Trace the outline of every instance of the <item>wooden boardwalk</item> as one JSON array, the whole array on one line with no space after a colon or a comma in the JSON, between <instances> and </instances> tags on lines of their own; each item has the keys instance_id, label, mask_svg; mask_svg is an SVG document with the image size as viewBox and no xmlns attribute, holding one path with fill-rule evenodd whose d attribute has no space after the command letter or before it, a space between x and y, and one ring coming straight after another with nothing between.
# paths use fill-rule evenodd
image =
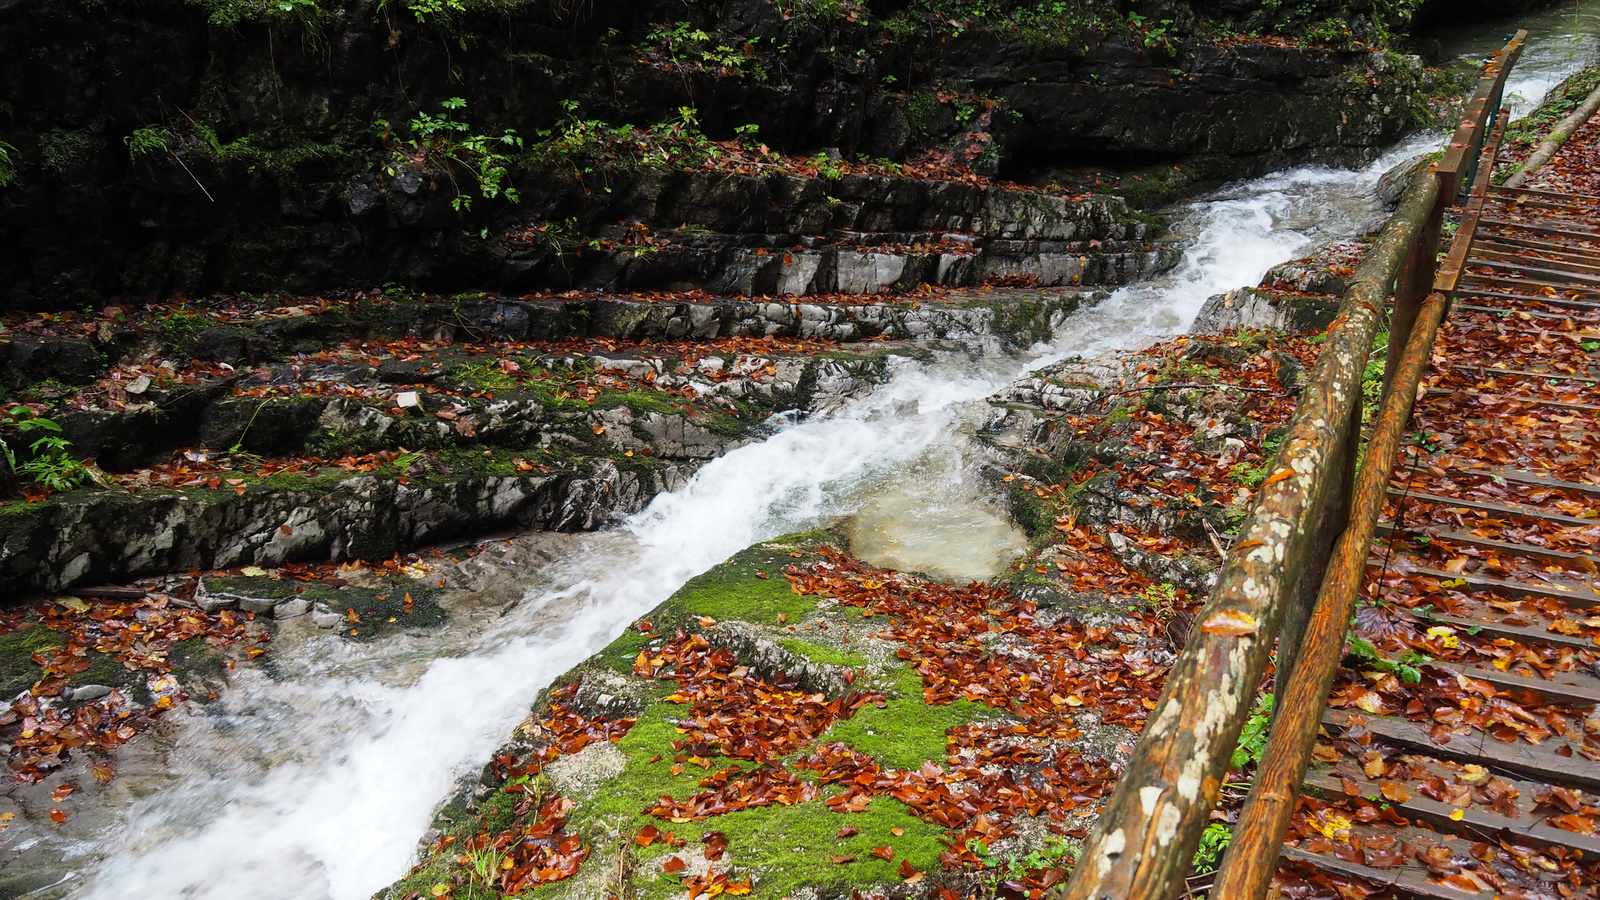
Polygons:
<instances>
[{"instance_id":1,"label":"wooden boardwalk","mask_svg":"<svg viewBox=\"0 0 1600 900\"><path fill-rule=\"evenodd\" d=\"M1600 567L1600 232L1600 198L1538 190L1490 188L1455 298L1439 334L1405 447L1395 467L1353 629L1361 641L1336 678L1301 808L1296 814L1276 882L1285 897L1349 896L1478 897L1575 897L1600 895Z\"/></svg>"}]
</instances>

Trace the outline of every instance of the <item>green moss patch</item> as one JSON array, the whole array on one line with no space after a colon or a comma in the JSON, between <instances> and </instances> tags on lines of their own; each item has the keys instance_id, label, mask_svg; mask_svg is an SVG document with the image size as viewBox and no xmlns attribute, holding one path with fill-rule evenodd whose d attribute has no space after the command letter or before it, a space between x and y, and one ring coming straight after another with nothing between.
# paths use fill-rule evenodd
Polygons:
<instances>
[{"instance_id":1,"label":"green moss patch","mask_svg":"<svg viewBox=\"0 0 1600 900\"><path fill-rule=\"evenodd\" d=\"M681 802L707 789L700 781L731 766L744 773L758 768L755 762L716 755L692 756L678 724L691 708L668 699L679 687L670 680L642 680L631 673L639 651L657 648L677 627L704 632L704 616L742 625L808 662L858 671L855 688L883 693L884 706L865 705L806 745L769 765L815 785L816 773L795 765L825 743L840 742L892 769L916 769L928 761L944 765L950 752L945 735L953 727L1008 717L984 704L964 701L931 706L923 701L921 677L905 662L870 649L863 632L880 627L875 619L858 626L840 620L825 638L809 640L788 629L817 618L816 597L796 595L782 572L786 566L814 564L820 546L836 541L824 531L786 537L753 546L685 584L674 596L556 684L593 681L606 695L632 698L637 722L613 745L585 748L622 769L589 782L552 775L555 788L576 804L567 819L566 832L579 834L592 854L572 880L535 888L521 896L537 898L596 893L604 881L605 897L614 894L619 851L629 856L622 869L633 872L621 895L656 900L683 895L680 876L664 874L662 866L672 854L694 865L703 862L703 836L716 831L727 836L727 856L715 864L735 879L752 878L756 897L785 898L806 887L840 895L865 886L899 883L902 862L929 873L939 872L946 828L919 819L908 806L887 795L874 796L860 812L836 812L824 802L843 790L839 785L819 786L816 797L802 802L747 808L696 821L673 822L647 813L664 798ZM497 776L488 775L471 803L464 794L435 820L442 833L462 843L486 828L492 834L518 821ZM388 898L451 884L451 897L480 897L457 853L449 849L428 857L411 876L389 890ZM664 839L639 847L632 838L650 825L687 843L675 848ZM860 643L840 646L819 642L848 634ZM504 752L525 758L528 745L515 743ZM535 705L536 715L547 716L549 692ZM876 848L892 848L891 859L873 855Z\"/></svg>"},{"instance_id":2,"label":"green moss patch","mask_svg":"<svg viewBox=\"0 0 1600 900\"><path fill-rule=\"evenodd\" d=\"M1005 716L983 704L960 700L948 704L930 705L923 702L921 678L908 667L897 667L891 672L897 677L892 687L885 691L889 701L885 707L866 707L850 719L836 724L830 732L830 739L842 741L862 752L868 753L885 765L912 770L928 760L941 761L947 756L946 732L952 727Z\"/></svg>"}]
</instances>

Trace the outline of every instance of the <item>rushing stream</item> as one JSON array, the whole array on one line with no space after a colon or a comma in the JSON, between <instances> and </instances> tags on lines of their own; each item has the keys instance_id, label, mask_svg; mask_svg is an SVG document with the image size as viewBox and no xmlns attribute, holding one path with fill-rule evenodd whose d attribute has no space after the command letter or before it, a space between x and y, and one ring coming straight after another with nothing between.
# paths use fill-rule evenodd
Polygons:
<instances>
[{"instance_id":1,"label":"rushing stream","mask_svg":"<svg viewBox=\"0 0 1600 900\"><path fill-rule=\"evenodd\" d=\"M1175 226L1188 251L1181 268L1158 280L1133 286L1066 322L1055 342L1018 357L975 359L953 355L932 363L900 362L888 384L831 417L793 424L708 464L682 490L666 494L615 530L589 535L530 536L500 551L520 599L509 606L464 601L441 630L355 645L301 623L278 642L276 679L258 667L241 667L220 699L199 711L172 713L162 765L123 766L142 796L94 844L75 847L71 897L362 900L404 873L434 808L462 774L476 769L525 714L534 692L597 649L693 576L755 541L854 516L851 526L864 555L887 564L961 578L984 578L1001 568L1019 546L1019 534L986 504L970 473L984 453L969 436L983 412L982 399L1028 370L1065 356L1139 346L1185 329L1209 294L1256 282L1267 268L1323 240L1356 234L1377 212L1370 186L1387 167L1438 142L1431 138L1396 149L1363 170L1298 169L1231 186L1188 207ZM1582 62L1572 53L1559 63L1536 42L1518 91L1532 91Z\"/></svg>"}]
</instances>

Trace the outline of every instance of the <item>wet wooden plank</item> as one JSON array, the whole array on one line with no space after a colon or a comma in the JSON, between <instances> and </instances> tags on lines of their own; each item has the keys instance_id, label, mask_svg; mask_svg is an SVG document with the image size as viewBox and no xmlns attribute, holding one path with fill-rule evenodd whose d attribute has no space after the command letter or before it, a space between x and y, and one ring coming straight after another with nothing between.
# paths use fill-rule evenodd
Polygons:
<instances>
[{"instance_id":1,"label":"wet wooden plank","mask_svg":"<svg viewBox=\"0 0 1600 900\"><path fill-rule=\"evenodd\" d=\"M1470 271L1462 275L1460 283L1465 291L1480 286L1513 290L1530 286L1536 287L1548 287L1560 291L1594 292L1600 288L1600 276L1591 276L1552 270L1543 270L1530 266L1512 266L1505 264L1474 261L1473 266L1497 267L1507 274L1499 275L1487 275Z\"/></svg>"},{"instance_id":2,"label":"wet wooden plank","mask_svg":"<svg viewBox=\"0 0 1600 900\"><path fill-rule=\"evenodd\" d=\"M1552 420L1548 422L1541 421L1537 424L1554 428L1557 436L1564 438L1572 438L1595 434L1593 426L1600 424L1590 422L1587 417L1562 416L1572 421L1563 422ZM1470 433L1474 428L1496 431L1505 423L1505 419L1494 417L1463 417L1452 420L1468 426L1474 426L1462 430ZM1429 418L1430 426L1436 426L1440 423L1437 419ZM1520 428L1529 427L1527 423L1512 422ZM1431 427L1427 430L1440 431L1438 427ZM1518 416L1517 418L1533 418L1530 416Z\"/></svg>"},{"instance_id":3,"label":"wet wooden plank","mask_svg":"<svg viewBox=\"0 0 1600 900\"><path fill-rule=\"evenodd\" d=\"M1521 187L1509 187L1502 185L1490 185L1487 190L1487 196L1492 197L1497 195L1508 196L1527 196L1535 198L1570 201L1600 207L1600 196L1565 193L1546 190Z\"/></svg>"},{"instance_id":4,"label":"wet wooden plank","mask_svg":"<svg viewBox=\"0 0 1600 900\"><path fill-rule=\"evenodd\" d=\"M1523 470L1504 467L1489 467L1485 469L1461 470L1475 472L1487 472L1498 475L1509 481L1538 486L1572 491L1600 498L1600 485L1556 479Z\"/></svg>"},{"instance_id":5,"label":"wet wooden plank","mask_svg":"<svg viewBox=\"0 0 1600 900\"><path fill-rule=\"evenodd\" d=\"M1582 217L1597 211L1593 205L1565 200L1558 195L1546 195L1538 197L1527 197L1513 200L1503 197L1496 197L1489 209L1499 212L1520 212L1526 214L1540 215L1539 211L1547 210L1566 218L1572 213Z\"/></svg>"},{"instance_id":6,"label":"wet wooden plank","mask_svg":"<svg viewBox=\"0 0 1600 900\"><path fill-rule=\"evenodd\" d=\"M1464 762L1470 762L1528 775L1537 780L1579 787L1591 791L1600 790L1600 767L1576 752L1570 758L1558 755L1555 748L1566 743L1563 739L1554 737L1537 746L1522 741L1502 742L1482 732L1452 735L1446 744L1435 743L1423 726L1403 718L1387 716L1373 716L1346 710L1326 710L1323 717L1325 727L1342 733L1352 721L1360 721L1374 737L1405 747L1412 747L1433 755Z\"/></svg>"},{"instance_id":7,"label":"wet wooden plank","mask_svg":"<svg viewBox=\"0 0 1600 900\"><path fill-rule=\"evenodd\" d=\"M1430 387L1425 389L1428 396L1440 396L1445 397L1461 395L1498 401L1512 401L1526 405L1585 411L1600 412L1600 405L1582 403L1571 401L1552 400L1533 397L1524 397L1506 394L1493 394L1469 390L1453 390L1442 388Z\"/></svg>"},{"instance_id":8,"label":"wet wooden plank","mask_svg":"<svg viewBox=\"0 0 1600 900\"><path fill-rule=\"evenodd\" d=\"M1499 670L1491 666L1460 666L1435 663L1435 665L1490 684L1499 689L1519 694L1532 693L1538 703L1562 704L1585 709L1600 705L1600 683L1590 677L1587 683L1574 673L1561 673L1551 678L1535 677Z\"/></svg>"},{"instance_id":9,"label":"wet wooden plank","mask_svg":"<svg viewBox=\"0 0 1600 900\"><path fill-rule=\"evenodd\" d=\"M1479 634L1505 638L1524 644L1539 642L1572 649L1595 650L1597 646L1594 640L1578 635L1568 635L1528 625L1521 625L1495 619L1487 615L1480 617L1460 617L1432 611L1429 615L1430 621L1451 626L1467 632L1476 628Z\"/></svg>"},{"instance_id":10,"label":"wet wooden plank","mask_svg":"<svg viewBox=\"0 0 1600 900\"><path fill-rule=\"evenodd\" d=\"M1485 234L1478 237L1473 243L1474 253L1483 252L1510 253L1529 253L1552 254L1582 262L1600 265L1600 248L1594 249L1579 247L1572 245L1527 238Z\"/></svg>"},{"instance_id":11,"label":"wet wooden plank","mask_svg":"<svg viewBox=\"0 0 1600 900\"><path fill-rule=\"evenodd\" d=\"M1542 372L1507 368L1496 366L1484 366L1472 364L1458 364L1452 363L1445 366L1450 369L1460 371L1478 371L1491 372L1537 379L1570 381L1588 383L1600 383L1600 378L1584 375L1580 375L1557 372Z\"/></svg>"},{"instance_id":12,"label":"wet wooden plank","mask_svg":"<svg viewBox=\"0 0 1600 900\"><path fill-rule=\"evenodd\" d=\"M1587 241L1600 241L1600 232L1584 227L1574 227L1592 225L1588 222L1543 222L1531 223L1499 218L1494 216L1486 215L1479 220L1479 230L1486 228L1501 228L1534 232Z\"/></svg>"},{"instance_id":13,"label":"wet wooden plank","mask_svg":"<svg viewBox=\"0 0 1600 900\"><path fill-rule=\"evenodd\" d=\"M1509 542L1481 537L1458 531L1431 528L1426 532L1434 538L1472 547L1527 557L1534 557L1561 562L1575 563L1582 559L1600 566L1600 556L1537 546L1532 544ZM1394 532L1393 526L1389 523L1379 523L1378 532L1386 535ZM1418 529L1403 529L1408 533L1418 532ZM1579 562L1578 568L1585 567Z\"/></svg>"},{"instance_id":14,"label":"wet wooden plank","mask_svg":"<svg viewBox=\"0 0 1600 900\"><path fill-rule=\"evenodd\" d=\"M1592 287L1600 286L1600 274L1583 267L1567 265L1555 266L1554 262L1531 257L1504 259L1491 258L1502 254L1480 255L1475 251L1468 261L1469 266L1509 272L1518 280L1547 280L1557 284L1572 282ZM1465 275L1463 281L1473 277L1480 279L1494 277L1478 272Z\"/></svg>"},{"instance_id":15,"label":"wet wooden plank","mask_svg":"<svg viewBox=\"0 0 1600 900\"><path fill-rule=\"evenodd\" d=\"M1457 807L1413 792L1410 799L1393 804L1408 817L1426 822L1438 831L1455 833L1472 838L1492 839L1503 831L1510 834L1519 843L1542 848L1560 846L1600 856L1600 837L1579 834L1528 820L1511 818L1473 806L1459 809L1460 817L1456 819ZM1381 784L1365 778L1344 778L1325 772L1309 773L1304 784L1325 797L1353 796L1367 799L1382 798ZM1347 791L1347 781L1358 790L1353 794Z\"/></svg>"},{"instance_id":16,"label":"wet wooden plank","mask_svg":"<svg viewBox=\"0 0 1600 900\"><path fill-rule=\"evenodd\" d=\"M1412 868L1380 869L1344 861L1335 857L1312 853L1297 847L1284 846L1282 853L1286 858L1308 863L1326 871L1362 880L1424 900L1492 900L1494 894L1486 891L1474 893L1427 882L1423 874Z\"/></svg>"},{"instance_id":17,"label":"wet wooden plank","mask_svg":"<svg viewBox=\"0 0 1600 900\"><path fill-rule=\"evenodd\" d=\"M1565 315L1537 310L1513 310L1462 303L1455 305L1454 311L1461 313L1480 313L1493 316L1493 322L1481 323L1458 320L1455 327L1469 329L1485 329L1514 334L1523 334L1535 338L1569 338L1580 346L1576 348L1582 352L1600 353L1600 348L1590 350L1582 348L1581 344L1591 341L1600 341L1600 331L1588 331L1557 328L1524 319L1523 316L1566 322L1573 322L1571 318Z\"/></svg>"},{"instance_id":18,"label":"wet wooden plank","mask_svg":"<svg viewBox=\"0 0 1600 900\"><path fill-rule=\"evenodd\" d=\"M1476 477L1497 477L1502 481L1573 492L1600 498L1600 485L1552 478L1528 471L1502 466L1466 466L1454 464L1462 461L1464 457L1450 456L1451 463L1442 470L1449 474ZM1466 421L1495 423L1495 419L1474 418L1468 417ZM1438 465L1435 460L1429 459L1429 465Z\"/></svg>"},{"instance_id":19,"label":"wet wooden plank","mask_svg":"<svg viewBox=\"0 0 1600 900\"><path fill-rule=\"evenodd\" d=\"M1535 508L1484 501L1467 500L1436 495L1424 492L1403 490L1391 488L1388 495L1396 498L1405 497L1415 501L1461 508L1487 511L1507 515L1512 515L1579 526L1591 526L1600 524L1600 520L1583 518L1542 511Z\"/></svg>"},{"instance_id":20,"label":"wet wooden plank","mask_svg":"<svg viewBox=\"0 0 1600 900\"><path fill-rule=\"evenodd\" d=\"M1546 272L1553 271L1578 275L1600 275L1600 259L1589 261L1570 259L1550 259L1543 256L1530 256L1526 250L1521 252L1501 250L1474 243L1470 263L1485 264L1502 264L1518 270L1526 268L1525 263L1540 263L1539 269ZM1558 265L1562 268L1555 270L1549 267Z\"/></svg>"},{"instance_id":21,"label":"wet wooden plank","mask_svg":"<svg viewBox=\"0 0 1600 900\"><path fill-rule=\"evenodd\" d=\"M1600 302L1552 296L1525 294L1514 292L1498 292L1482 290L1462 294L1472 298L1502 300L1514 303L1523 303L1536 302L1563 309L1586 313L1600 313ZM1502 307L1496 308L1490 306L1489 311L1500 312L1538 314L1538 311ZM1590 321L1586 318L1581 321Z\"/></svg>"},{"instance_id":22,"label":"wet wooden plank","mask_svg":"<svg viewBox=\"0 0 1600 900\"><path fill-rule=\"evenodd\" d=\"M1459 580L1473 590L1489 591L1509 598L1523 598L1530 597L1561 600L1580 608L1591 608L1600 605L1600 598L1585 586L1570 582L1565 585L1541 585L1528 582L1514 581L1469 573L1455 573L1424 566L1410 565L1403 574L1418 574L1447 581ZM1373 557L1369 562L1369 568L1384 568L1384 559ZM1571 590L1562 589L1570 584Z\"/></svg>"},{"instance_id":23,"label":"wet wooden plank","mask_svg":"<svg viewBox=\"0 0 1600 900\"><path fill-rule=\"evenodd\" d=\"M1472 300L1485 299L1497 299L1497 294L1465 296L1453 304L1453 311L1494 315L1497 322L1518 321L1526 322L1530 319L1541 319L1578 322L1587 325L1600 322L1600 316L1579 318L1574 318L1567 312L1558 312L1546 310L1513 308L1475 304Z\"/></svg>"}]
</instances>

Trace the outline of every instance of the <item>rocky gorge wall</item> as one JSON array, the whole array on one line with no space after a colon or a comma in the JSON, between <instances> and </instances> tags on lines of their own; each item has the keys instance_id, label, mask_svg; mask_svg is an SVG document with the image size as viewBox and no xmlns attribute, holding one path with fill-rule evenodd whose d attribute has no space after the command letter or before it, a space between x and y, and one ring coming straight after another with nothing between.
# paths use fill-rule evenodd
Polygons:
<instances>
[{"instance_id":1,"label":"rocky gorge wall","mask_svg":"<svg viewBox=\"0 0 1600 900\"><path fill-rule=\"evenodd\" d=\"M1326 44L1252 38L1227 30L1256 14L1176 4L1067 4L1052 19L1012 3L992 22L948 4L828 1L570 3L559 0L284 0L154 0L105 8L69 0L13 0L0 9L0 47L27 48L0 61L0 302L11 309L45 309L121 296L221 290L315 290L396 282L431 289L587 284L619 287L606 229L683 230L699 246L782 245L865 227L851 215L851 186L831 161L862 156L888 163L940 152L984 175L1015 175L1071 159L1206 161L1218 178L1292 157L1363 154L1414 127L1432 78L1415 59L1356 42L1372 18L1338 3L1301 4L1344 29ZM817 196L784 198L778 163L733 177L683 177L682 170L722 166L712 140L731 140L742 127L746 143L813 160ZM616 129L632 123L681 151L662 164L615 158ZM920 210L963 212L973 201L922 197ZM880 222L866 231L933 231L921 224ZM779 285L734 283L729 288L778 291ZM838 279L799 289L847 289ZM745 235L718 242L699 233ZM523 143L501 143L510 128Z\"/></svg>"}]
</instances>

